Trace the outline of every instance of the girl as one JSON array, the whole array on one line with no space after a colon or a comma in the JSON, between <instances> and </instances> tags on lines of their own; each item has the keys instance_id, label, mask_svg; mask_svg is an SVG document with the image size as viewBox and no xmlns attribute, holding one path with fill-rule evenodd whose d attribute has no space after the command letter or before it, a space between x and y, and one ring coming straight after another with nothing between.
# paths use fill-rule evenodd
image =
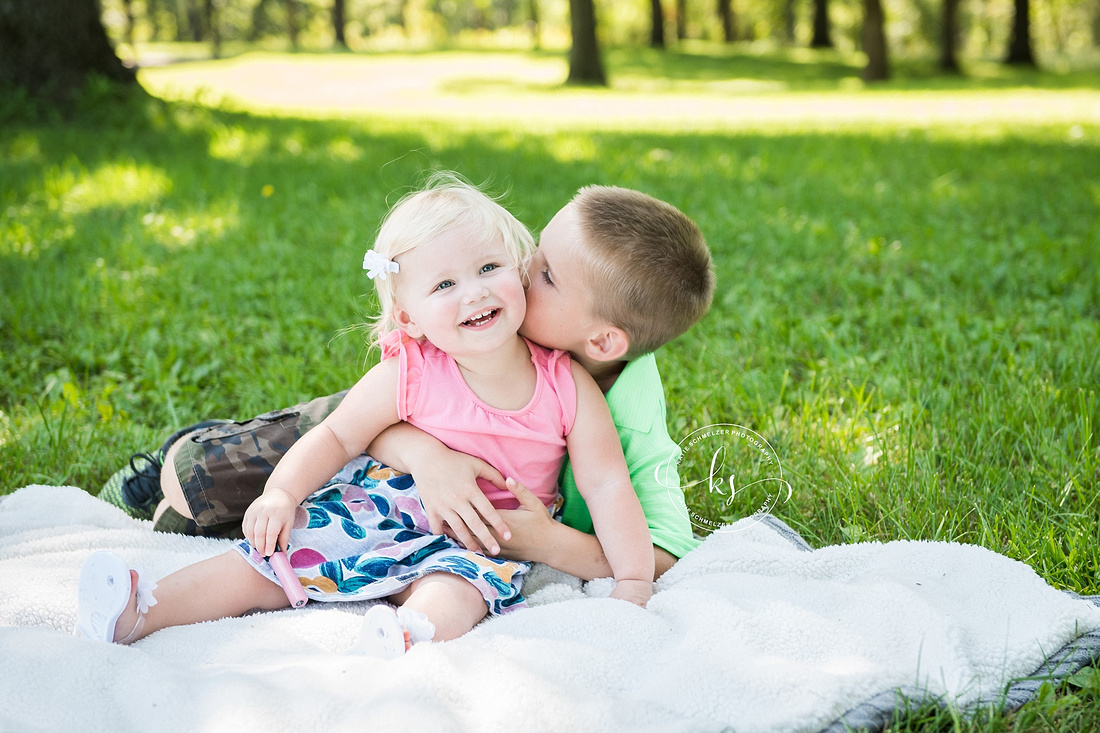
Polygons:
<instances>
[{"instance_id":1,"label":"girl","mask_svg":"<svg viewBox=\"0 0 1100 733\"><path fill-rule=\"evenodd\" d=\"M447 175L399 203L388 216L363 264L377 289L381 312L372 331L384 358L355 385L337 409L289 450L243 518L244 540L233 551L182 569L154 584L143 581L116 556L97 552L86 561L80 577L77 634L127 644L165 627L287 607L288 598L266 558L285 547L297 578L310 598L324 602L387 598L402 607L400 615L384 604L370 609L363 641L367 652L390 656L406 650L393 639L448 640L464 634L487 614L502 614L525 605L520 589L527 565L469 552L445 536L432 535L411 479L384 468L362 454L382 429L405 419L453 448L482 457L509 478L504 486L481 485L487 496L498 509L518 506L511 492L522 482L551 509L557 497L556 480L566 449L617 583L612 596L644 605L652 592L653 554L647 524L631 485L618 438L603 397L591 377L564 352L541 348L517 335L525 314L524 271L534 245L530 233L506 211L475 188Z\"/></svg>"}]
</instances>

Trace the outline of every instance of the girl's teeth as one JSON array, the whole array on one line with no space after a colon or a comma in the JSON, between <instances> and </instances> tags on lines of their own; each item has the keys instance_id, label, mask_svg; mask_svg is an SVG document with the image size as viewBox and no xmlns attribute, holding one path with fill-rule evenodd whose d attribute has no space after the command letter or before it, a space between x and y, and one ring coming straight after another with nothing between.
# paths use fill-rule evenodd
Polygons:
<instances>
[{"instance_id":1,"label":"girl's teeth","mask_svg":"<svg viewBox=\"0 0 1100 733\"><path fill-rule=\"evenodd\" d=\"M491 309L468 319L462 323L472 325L484 320L492 316L495 311Z\"/></svg>"}]
</instances>

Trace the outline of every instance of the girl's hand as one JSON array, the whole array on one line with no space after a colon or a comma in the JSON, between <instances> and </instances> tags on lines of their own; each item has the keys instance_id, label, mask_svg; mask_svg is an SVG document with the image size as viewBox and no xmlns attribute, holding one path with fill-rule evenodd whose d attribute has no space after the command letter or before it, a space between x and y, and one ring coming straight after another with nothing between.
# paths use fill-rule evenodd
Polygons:
<instances>
[{"instance_id":1,"label":"girl's hand","mask_svg":"<svg viewBox=\"0 0 1100 733\"><path fill-rule=\"evenodd\" d=\"M506 488L503 476L494 468L481 459L449 449L438 454L434 460L412 467L411 471L427 515L431 531L436 534L447 534L472 551L495 555L500 552L500 547L494 535L507 539L511 537L511 530L477 484L477 479L482 478L501 488ZM486 525L493 527L492 533Z\"/></svg>"},{"instance_id":2,"label":"girl's hand","mask_svg":"<svg viewBox=\"0 0 1100 733\"><path fill-rule=\"evenodd\" d=\"M288 546L290 530L293 526L295 513L299 503L290 493L281 489L268 487L246 510L242 523L242 529L246 538L257 552L264 557L271 557L280 547L285 550Z\"/></svg>"},{"instance_id":3,"label":"girl's hand","mask_svg":"<svg viewBox=\"0 0 1100 733\"><path fill-rule=\"evenodd\" d=\"M652 582L647 580L638 580L624 579L616 582L615 588L609 597L628 601L644 608L653 593L652 588Z\"/></svg>"}]
</instances>

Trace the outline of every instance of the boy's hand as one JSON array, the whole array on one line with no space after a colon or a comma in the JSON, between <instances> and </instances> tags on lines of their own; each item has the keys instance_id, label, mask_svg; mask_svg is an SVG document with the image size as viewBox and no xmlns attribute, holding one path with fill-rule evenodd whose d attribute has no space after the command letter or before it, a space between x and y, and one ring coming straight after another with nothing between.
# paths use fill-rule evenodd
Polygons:
<instances>
[{"instance_id":1,"label":"boy's hand","mask_svg":"<svg viewBox=\"0 0 1100 733\"><path fill-rule=\"evenodd\" d=\"M243 533L255 550L264 557L268 557L276 552L279 547L285 550L288 546L290 530L293 526L295 513L299 503L291 494L284 490L276 488L267 488L246 510L242 523Z\"/></svg>"},{"instance_id":2,"label":"boy's hand","mask_svg":"<svg viewBox=\"0 0 1100 733\"><path fill-rule=\"evenodd\" d=\"M512 530L511 538L500 537L501 554L509 559L541 563L548 539L557 524L541 501L524 486L512 478L508 478L504 485L520 503L520 507L513 510L500 510L500 514Z\"/></svg>"},{"instance_id":3,"label":"boy's hand","mask_svg":"<svg viewBox=\"0 0 1100 733\"><path fill-rule=\"evenodd\" d=\"M429 463L414 467L412 471L432 532L436 534L447 534L472 551L495 555L500 552L500 547L494 535L507 539L511 537L510 529L477 484L477 479L482 478L501 488L506 488L503 475L483 460L463 453L447 450ZM492 533L486 525L493 527Z\"/></svg>"},{"instance_id":4,"label":"boy's hand","mask_svg":"<svg viewBox=\"0 0 1100 733\"><path fill-rule=\"evenodd\" d=\"M628 601L645 608L648 601L653 594L651 581L643 580L636 580L624 579L616 582L615 588L609 597Z\"/></svg>"}]
</instances>

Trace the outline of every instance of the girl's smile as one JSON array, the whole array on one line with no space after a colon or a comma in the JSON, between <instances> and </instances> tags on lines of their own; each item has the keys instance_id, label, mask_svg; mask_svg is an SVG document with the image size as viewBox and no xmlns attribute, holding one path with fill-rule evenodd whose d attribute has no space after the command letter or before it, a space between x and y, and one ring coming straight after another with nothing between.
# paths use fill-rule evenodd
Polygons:
<instances>
[{"instance_id":1,"label":"girl's smile","mask_svg":"<svg viewBox=\"0 0 1100 733\"><path fill-rule=\"evenodd\" d=\"M461 325L469 328L473 328L477 329L489 326L497 317L500 313L500 309L493 309L484 311L463 321Z\"/></svg>"}]
</instances>

